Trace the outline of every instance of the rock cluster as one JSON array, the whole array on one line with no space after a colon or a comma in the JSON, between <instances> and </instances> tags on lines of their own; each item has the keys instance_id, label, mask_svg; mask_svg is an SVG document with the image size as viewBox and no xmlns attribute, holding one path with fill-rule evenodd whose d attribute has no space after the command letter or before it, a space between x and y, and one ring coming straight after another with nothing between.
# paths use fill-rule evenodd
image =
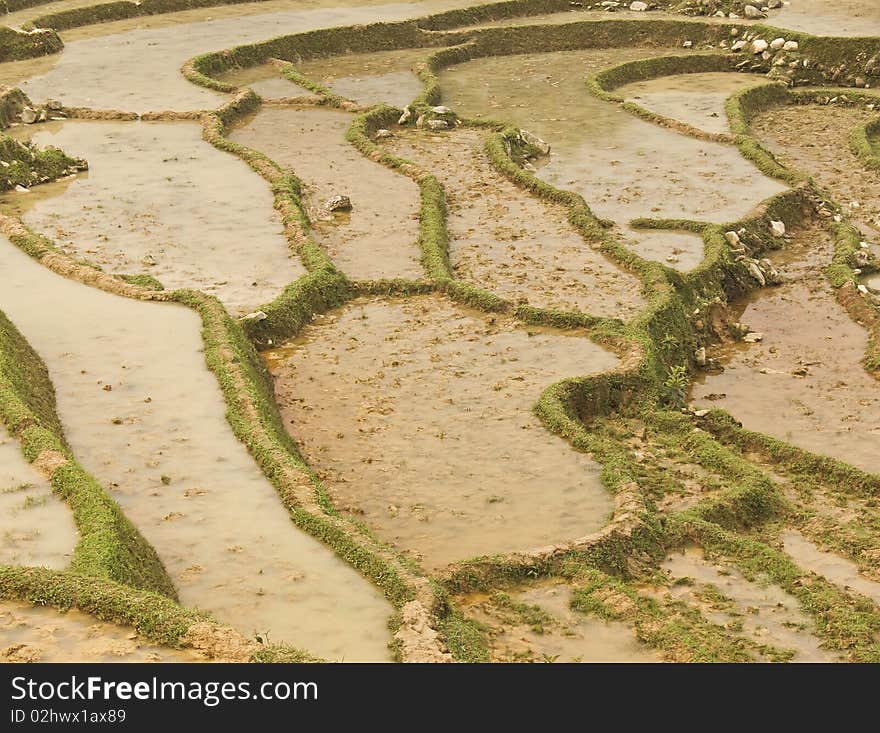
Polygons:
<instances>
[{"instance_id":1,"label":"rock cluster","mask_svg":"<svg viewBox=\"0 0 880 733\"><path fill-rule=\"evenodd\" d=\"M766 243L760 242L748 243L752 236L744 228L737 231L728 231L724 235L737 262L741 263L750 277L761 287L778 284L783 281L783 277L769 259L755 257L754 253L765 247ZM785 232L784 222L773 221L771 225L771 232L773 237L782 237Z\"/></svg>"},{"instance_id":2,"label":"rock cluster","mask_svg":"<svg viewBox=\"0 0 880 733\"><path fill-rule=\"evenodd\" d=\"M48 100L43 106L34 106L28 105L24 106L19 114L20 123L28 124L32 124L54 120L66 119L61 103L56 100Z\"/></svg>"}]
</instances>

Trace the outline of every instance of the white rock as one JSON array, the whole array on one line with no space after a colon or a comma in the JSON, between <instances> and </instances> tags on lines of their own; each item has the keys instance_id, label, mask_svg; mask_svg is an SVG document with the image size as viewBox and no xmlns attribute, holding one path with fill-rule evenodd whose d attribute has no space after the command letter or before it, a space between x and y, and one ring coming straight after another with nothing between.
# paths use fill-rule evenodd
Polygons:
<instances>
[{"instance_id":1,"label":"white rock","mask_svg":"<svg viewBox=\"0 0 880 733\"><path fill-rule=\"evenodd\" d=\"M741 39L733 43L731 47L731 51L739 51L746 47L747 41Z\"/></svg>"},{"instance_id":2,"label":"white rock","mask_svg":"<svg viewBox=\"0 0 880 733\"><path fill-rule=\"evenodd\" d=\"M766 17L766 14L756 7L752 5L746 5L744 8L744 14L746 18L753 19L757 19Z\"/></svg>"},{"instance_id":3,"label":"white rock","mask_svg":"<svg viewBox=\"0 0 880 733\"><path fill-rule=\"evenodd\" d=\"M799 45L797 41L790 40L785 42L783 46L783 50L788 51L798 51Z\"/></svg>"},{"instance_id":4,"label":"white rock","mask_svg":"<svg viewBox=\"0 0 880 733\"><path fill-rule=\"evenodd\" d=\"M700 418L704 417L709 414L710 410L706 409L700 409L702 410L697 410L694 412L694 416L698 418Z\"/></svg>"},{"instance_id":5,"label":"white rock","mask_svg":"<svg viewBox=\"0 0 880 733\"><path fill-rule=\"evenodd\" d=\"M769 45L765 40L761 39L756 39L752 44L751 49L754 54L759 54L765 52Z\"/></svg>"},{"instance_id":6,"label":"white rock","mask_svg":"<svg viewBox=\"0 0 880 733\"><path fill-rule=\"evenodd\" d=\"M763 287L766 285L766 281L764 275L756 261L750 259L748 266L749 273L758 281L761 287Z\"/></svg>"},{"instance_id":7,"label":"white rock","mask_svg":"<svg viewBox=\"0 0 880 733\"><path fill-rule=\"evenodd\" d=\"M695 352L695 361L698 366L705 366L707 363L707 353L705 347L699 347Z\"/></svg>"},{"instance_id":8,"label":"white rock","mask_svg":"<svg viewBox=\"0 0 880 733\"><path fill-rule=\"evenodd\" d=\"M427 123L428 128L432 130L442 130L449 129L449 124L446 120L440 119L429 119Z\"/></svg>"},{"instance_id":9,"label":"white rock","mask_svg":"<svg viewBox=\"0 0 880 733\"><path fill-rule=\"evenodd\" d=\"M777 9L783 7L783 0L768 0L767 5L767 9Z\"/></svg>"},{"instance_id":10,"label":"white rock","mask_svg":"<svg viewBox=\"0 0 880 733\"><path fill-rule=\"evenodd\" d=\"M22 109L20 117L21 117L21 121L27 124L33 124L37 119L37 113L32 107L27 106Z\"/></svg>"},{"instance_id":11,"label":"white rock","mask_svg":"<svg viewBox=\"0 0 880 733\"><path fill-rule=\"evenodd\" d=\"M770 49L775 50L779 50L783 48L785 44L785 39L780 37L773 39L770 43Z\"/></svg>"},{"instance_id":12,"label":"white rock","mask_svg":"<svg viewBox=\"0 0 880 733\"><path fill-rule=\"evenodd\" d=\"M413 112L410 106L406 106L403 111L403 112L398 121L398 124L401 125L406 124L412 117Z\"/></svg>"},{"instance_id":13,"label":"white rock","mask_svg":"<svg viewBox=\"0 0 880 733\"><path fill-rule=\"evenodd\" d=\"M863 294L868 294L869 291L868 291L867 287L863 284L859 284L858 287L859 292Z\"/></svg>"},{"instance_id":14,"label":"white rock","mask_svg":"<svg viewBox=\"0 0 880 733\"><path fill-rule=\"evenodd\" d=\"M757 332L749 332L743 337L743 341L749 343L757 343L762 341L764 337L763 333Z\"/></svg>"},{"instance_id":15,"label":"white rock","mask_svg":"<svg viewBox=\"0 0 880 733\"><path fill-rule=\"evenodd\" d=\"M685 48L690 48L693 46L693 42L689 40L687 40L683 42L682 47Z\"/></svg>"},{"instance_id":16,"label":"white rock","mask_svg":"<svg viewBox=\"0 0 880 733\"><path fill-rule=\"evenodd\" d=\"M738 247L740 244L740 238L736 232L732 231L728 231L724 235L731 247Z\"/></svg>"},{"instance_id":17,"label":"white rock","mask_svg":"<svg viewBox=\"0 0 880 733\"><path fill-rule=\"evenodd\" d=\"M267 319L268 317L266 313L260 310L247 314L240 319L246 321L261 321Z\"/></svg>"},{"instance_id":18,"label":"white rock","mask_svg":"<svg viewBox=\"0 0 880 733\"><path fill-rule=\"evenodd\" d=\"M389 138L393 136L390 130L382 128L377 130L375 134L375 139L385 139Z\"/></svg>"},{"instance_id":19,"label":"white rock","mask_svg":"<svg viewBox=\"0 0 880 733\"><path fill-rule=\"evenodd\" d=\"M639 0L636 0L630 4L629 9L632 11L646 11L648 8L648 4Z\"/></svg>"},{"instance_id":20,"label":"white rock","mask_svg":"<svg viewBox=\"0 0 880 733\"><path fill-rule=\"evenodd\" d=\"M325 204L325 209L330 212L339 211L350 211L352 207L351 199L347 196L341 195L333 195Z\"/></svg>"},{"instance_id":21,"label":"white rock","mask_svg":"<svg viewBox=\"0 0 880 733\"><path fill-rule=\"evenodd\" d=\"M452 113L452 109L446 106L439 106L433 107L431 111L436 114L443 115Z\"/></svg>"},{"instance_id":22,"label":"white rock","mask_svg":"<svg viewBox=\"0 0 880 733\"><path fill-rule=\"evenodd\" d=\"M774 236L780 237L784 235L786 231L785 223L781 221L771 221L771 230Z\"/></svg>"},{"instance_id":23,"label":"white rock","mask_svg":"<svg viewBox=\"0 0 880 733\"><path fill-rule=\"evenodd\" d=\"M30 193L30 189L27 188L20 185L16 185L14 190L19 193Z\"/></svg>"},{"instance_id":24,"label":"white rock","mask_svg":"<svg viewBox=\"0 0 880 733\"><path fill-rule=\"evenodd\" d=\"M537 149L541 155L549 155L551 147L546 141L534 134L526 130L522 129L518 132L523 142Z\"/></svg>"}]
</instances>

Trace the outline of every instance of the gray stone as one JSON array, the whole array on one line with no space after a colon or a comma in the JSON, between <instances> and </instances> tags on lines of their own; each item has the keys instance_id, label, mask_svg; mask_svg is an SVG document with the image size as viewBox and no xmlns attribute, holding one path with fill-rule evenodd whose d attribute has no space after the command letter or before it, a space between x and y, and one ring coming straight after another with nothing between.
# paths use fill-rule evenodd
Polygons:
<instances>
[{"instance_id":1,"label":"gray stone","mask_svg":"<svg viewBox=\"0 0 880 733\"><path fill-rule=\"evenodd\" d=\"M783 48L785 44L785 39L780 37L773 39L770 43L770 49L775 50L779 50Z\"/></svg>"},{"instance_id":2,"label":"gray stone","mask_svg":"<svg viewBox=\"0 0 880 733\"><path fill-rule=\"evenodd\" d=\"M446 120L440 119L431 119L427 121L427 126L432 130L442 130L449 129L449 124Z\"/></svg>"},{"instance_id":3,"label":"gray stone","mask_svg":"<svg viewBox=\"0 0 880 733\"><path fill-rule=\"evenodd\" d=\"M27 106L22 109L20 117L22 122L26 124L32 124L36 122L37 118L37 113L32 107Z\"/></svg>"},{"instance_id":4,"label":"gray stone","mask_svg":"<svg viewBox=\"0 0 880 733\"><path fill-rule=\"evenodd\" d=\"M648 10L648 4L639 0L635 0L630 4L629 9L632 11L644 11Z\"/></svg>"},{"instance_id":5,"label":"gray stone","mask_svg":"<svg viewBox=\"0 0 880 733\"><path fill-rule=\"evenodd\" d=\"M376 131L375 135L375 139L387 139L393 137L393 135L390 130L382 128Z\"/></svg>"},{"instance_id":6,"label":"gray stone","mask_svg":"<svg viewBox=\"0 0 880 733\"><path fill-rule=\"evenodd\" d=\"M746 5L744 8L744 14L746 18L752 19L756 19L765 18L766 14L756 7L752 5Z\"/></svg>"},{"instance_id":7,"label":"gray stone","mask_svg":"<svg viewBox=\"0 0 880 733\"><path fill-rule=\"evenodd\" d=\"M774 236L781 237L785 234L786 228L784 222L771 220L771 231Z\"/></svg>"},{"instance_id":8,"label":"gray stone","mask_svg":"<svg viewBox=\"0 0 880 733\"><path fill-rule=\"evenodd\" d=\"M766 51L769 45L765 40L761 39L757 39L752 42L751 49L754 54L760 54Z\"/></svg>"},{"instance_id":9,"label":"gray stone","mask_svg":"<svg viewBox=\"0 0 880 733\"><path fill-rule=\"evenodd\" d=\"M352 208L352 204L348 196L340 195L333 195L325 204L325 210L330 212L341 211L350 211Z\"/></svg>"},{"instance_id":10,"label":"gray stone","mask_svg":"<svg viewBox=\"0 0 880 733\"><path fill-rule=\"evenodd\" d=\"M398 121L398 125L403 125L410 121L411 117L412 119L413 112L410 106L405 106L403 112Z\"/></svg>"},{"instance_id":11,"label":"gray stone","mask_svg":"<svg viewBox=\"0 0 880 733\"><path fill-rule=\"evenodd\" d=\"M551 147L548 143L536 135L526 130L522 129L519 132L520 137L524 143L535 148L543 156L549 155Z\"/></svg>"},{"instance_id":12,"label":"gray stone","mask_svg":"<svg viewBox=\"0 0 880 733\"><path fill-rule=\"evenodd\" d=\"M799 45L797 41L790 40L785 42L783 46L783 50L788 51L798 51Z\"/></svg>"}]
</instances>

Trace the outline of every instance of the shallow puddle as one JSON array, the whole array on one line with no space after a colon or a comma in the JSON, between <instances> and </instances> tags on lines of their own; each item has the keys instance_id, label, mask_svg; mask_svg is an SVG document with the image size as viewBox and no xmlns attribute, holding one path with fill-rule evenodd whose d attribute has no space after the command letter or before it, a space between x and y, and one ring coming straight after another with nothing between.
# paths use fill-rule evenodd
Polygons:
<instances>
[{"instance_id":1,"label":"shallow puddle","mask_svg":"<svg viewBox=\"0 0 880 733\"><path fill-rule=\"evenodd\" d=\"M437 296L396 300L359 300L318 320L297 339L264 355L276 381L276 392L288 430L301 445L312 466L322 474L338 506L358 514L384 538L420 555L430 568L478 555L531 548L580 537L603 526L611 510L611 499L599 481L597 464L545 430L531 409L545 387L562 378L599 372L614 367L618 360L582 335L564 335L544 329L524 329L506 317L467 310Z\"/></svg>"},{"instance_id":2,"label":"shallow puddle","mask_svg":"<svg viewBox=\"0 0 880 733\"><path fill-rule=\"evenodd\" d=\"M770 16L773 26L801 31L822 36L880 36L880 5L874 0L836 0L832 3L825 0L792 0Z\"/></svg>"},{"instance_id":3,"label":"shallow puddle","mask_svg":"<svg viewBox=\"0 0 880 733\"><path fill-rule=\"evenodd\" d=\"M70 510L52 491L50 484L26 462L18 442L10 437L4 427L0 424L0 564L35 566L62 569L68 565L78 537Z\"/></svg>"},{"instance_id":4,"label":"shallow puddle","mask_svg":"<svg viewBox=\"0 0 880 733\"><path fill-rule=\"evenodd\" d=\"M880 582L873 581L860 574L857 566L852 561L833 553L821 550L818 546L795 530L784 530L781 535L784 543L784 551L803 569L822 575L829 581L845 589L851 590L868 597L880 606Z\"/></svg>"},{"instance_id":5,"label":"shallow puddle","mask_svg":"<svg viewBox=\"0 0 880 733\"><path fill-rule=\"evenodd\" d=\"M185 605L205 608L246 635L268 632L270 642L289 642L329 659L381 660L388 657L386 620L392 609L376 589L319 542L297 529L245 447L235 439L225 418L226 406L215 378L205 367L198 315L188 309L168 304L146 303L113 296L55 275L5 241L0 239L0 270L5 273L0 306L45 360L57 392L59 413L72 449L82 464L106 487L160 555Z\"/></svg>"},{"instance_id":6,"label":"shallow puddle","mask_svg":"<svg viewBox=\"0 0 880 733\"><path fill-rule=\"evenodd\" d=\"M484 151L484 136L469 129L440 134L397 130L390 146L395 154L413 161L440 178L446 194L449 213L450 258L456 277L497 294L540 307L628 319L645 305L640 293L641 285L636 277L619 269L613 262L594 251L570 225L563 207L545 203L518 188L493 168Z\"/></svg>"},{"instance_id":7,"label":"shallow puddle","mask_svg":"<svg viewBox=\"0 0 880 733\"><path fill-rule=\"evenodd\" d=\"M552 147L550 156L539 164L537 175L552 185L582 194L596 214L623 223L637 217L685 218L716 222L734 221L749 212L759 202L785 188L762 174L732 146L697 140L633 117L615 105L596 99L587 92L584 81L590 74L628 60L679 53L680 49L643 48L594 50L478 59L446 70L440 75L444 102L466 116L478 115L512 121L545 139Z\"/></svg>"},{"instance_id":8,"label":"shallow puddle","mask_svg":"<svg viewBox=\"0 0 880 733\"><path fill-rule=\"evenodd\" d=\"M867 170L861 161L849 148L848 137L852 129L877 117L877 113L865 109L841 107L834 105L793 105L775 108L759 116L751 123L756 135L784 165L807 173L841 205L849 216L857 222L880 233L880 176L875 172ZM803 134L803 130L810 130L808 135Z\"/></svg>"},{"instance_id":9,"label":"shallow puddle","mask_svg":"<svg viewBox=\"0 0 880 733\"><path fill-rule=\"evenodd\" d=\"M194 55L271 38L286 33L298 33L315 29L417 17L435 10L469 4L463 0L438 0L434 2L382 4L371 5L343 0L320 0L304 10L301 3L286 3L286 10L269 11L268 2L237 7L207 8L167 17L142 18L74 30L63 34L66 44L63 52L52 57L0 65L0 83L18 85L35 101L58 97L66 105L141 112L167 110L214 109L229 98L225 95L193 85L180 74L180 67Z\"/></svg>"},{"instance_id":10,"label":"shallow puddle","mask_svg":"<svg viewBox=\"0 0 880 733\"><path fill-rule=\"evenodd\" d=\"M646 109L711 133L729 133L729 127L725 109L726 100L734 93L767 81L766 77L736 73L711 72L674 75L633 83L619 88L613 91L628 101L634 101Z\"/></svg>"},{"instance_id":11,"label":"shallow puddle","mask_svg":"<svg viewBox=\"0 0 880 733\"><path fill-rule=\"evenodd\" d=\"M775 585L760 581L750 582L736 569L727 565L718 565L704 558L700 548L689 548L684 552L674 554L663 563L662 568L675 580L689 579L693 582L673 582L669 591L672 596L697 606L712 622L742 634L756 643L794 652L793 662L829 662L838 661L837 655L820 647L820 640L813 634L814 622L801 611L797 599ZM713 586L722 595L721 599L707 591L707 586Z\"/></svg>"},{"instance_id":12,"label":"shallow puddle","mask_svg":"<svg viewBox=\"0 0 880 733\"><path fill-rule=\"evenodd\" d=\"M627 228L618 233L624 245L632 251L645 259L655 260L678 271L687 272L699 265L704 260L704 243L701 236L685 231L657 230L639 230Z\"/></svg>"},{"instance_id":13,"label":"shallow puddle","mask_svg":"<svg viewBox=\"0 0 880 733\"><path fill-rule=\"evenodd\" d=\"M37 145L53 145L89 161L90 171L74 179L37 187L27 194L12 192L0 196L0 207L21 215L26 224L54 240L70 254L116 273L147 273L159 279L168 288L195 288L217 296L234 314L242 314L274 298L284 287L306 272L303 266L290 250L268 185L242 161L203 142L198 123L151 123L71 121L29 128Z\"/></svg>"},{"instance_id":14,"label":"shallow puddle","mask_svg":"<svg viewBox=\"0 0 880 733\"><path fill-rule=\"evenodd\" d=\"M230 133L231 139L262 152L283 166L289 167L306 186L307 202L315 236L339 268L350 277L363 280L395 277L418 278L423 276L418 245L420 194L417 184L408 178L366 158L344 139L352 120L352 114L325 108L265 108L245 124ZM326 213L323 206L335 195L348 196L352 205L352 212Z\"/></svg>"},{"instance_id":15,"label":"shallow puddle","mask_svg":"<svg viewBox=\"0 0 880 733\"><path fill-rule=\"evenodd\" d=\"M218 80L241 88L248 87L263 98L304 97L318 99L317 95L293 83L281 75L279 68L275 63L264 63L256 66L232 70L217 75Z\"/></svg>"},{"instance_id":16,"label":"shallow puddle","mask_svg":"<svg viewBox=\"0 0 880 733\"><path fill-rule=\"evenodd\" d=\"M47 607L39 607L15 601L0 601L0 662L93 662L198 662L202 657L195 652L158 646L143 641L133 628L100 621L93 617L75 610L63 612Z\"/></svg>"},{"instance_id":17,"label":"shallow puddle","mask_svg":"<svg viewBox=\"0 0 880 733\"><path fill-rule=\"evenodd\" d=\"M352 54L304 61L298 69L308 77L325 85L337 94L363 105L384 103L401 108L413 101L422 91L422 85L413 70L416 64L423 60L436 49L407 49L366 54Z\"/></svg>"},{"instance_id":18,"label":"shallow puddle","mask_svg":"<svg viewBox=\"0 0 880 733\"><path fill-rule=\"evenodd\" d=\"M757 290L734 305L731 316L764 336L760 343L737 343L715 349L710 353L724 365L723 373L702 375L695 380L692 395L695 403L703 407L715 406L728 411L748 429L763 432L816 453L832 456L867 471L880 472L880 453L876 450L880 433L880 384L861 367L868 335L838 304L821 268L831 261L832 245L829 235L819 227L797 233L784 250L771 257L790 281L779 287ZM703 399L708 393L716 397L710 404Z\"/></svg>"}]
</instances>

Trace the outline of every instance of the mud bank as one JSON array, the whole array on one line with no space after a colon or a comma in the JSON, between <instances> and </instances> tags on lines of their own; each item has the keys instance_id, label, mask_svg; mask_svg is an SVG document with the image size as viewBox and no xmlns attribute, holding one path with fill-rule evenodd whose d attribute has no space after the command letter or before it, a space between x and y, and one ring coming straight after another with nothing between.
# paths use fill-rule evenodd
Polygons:
<instances>
[{"instance_id":1,"label":"mud bank","mask_svg":"<svg viewBox=\"0 0 880 733\"><path fill-rule=\"evenodd\" d=\"M219 81L241 87L248 87L262 97L267 98L302 97L318 99L317 95L292 82L281 75L279 67L271 62L251 67L227 71L217 76Z\"/></svg>"},{"instance_id":2,"label":"mud bank","mask_svg":"<svg viewBox=\"0 0 880 733\"><path fill-rule=\"evenodd\" d=\"M639 280L593 250L569 224L564 207L548 204L522 191L493 168L484 150L484 135L472 130L461 130L451 134L434 134L400 130L388 145L395 154L414 162L439 177L444 188L449 212L447 222L450 238L450 261L456 277L502 296L539 307L627 319L644 306Z\"/></svg>"},{"instance_id":3,"label":"mud bank","mask_svg":"<svg viewBox=\"0 0 880 733\"><path fill-rule=\"evenodd\" d=\"M277 36L281 29L288 28L301 32L319 28L415 17L430 11L424 3L405 3L335 8L331 0L313 9L267 12L263 4L248 4L245 14L240 8L207 8L195 11L187 19L156 17L88 27L66 34L64 51L50 60L40 59L30 62L18 62L0 67L0 83L20 85L32 99L60 98L65 105L142 112L172 109L179 111L216 108L225 101L224 95L191 84L180 75L180 66L196 53L221 49ZM456 2L438 3L437 8L455 6ZM148 20L157 26L148 28Z\"/></svg>"},{"instance_id":4,"label":"mud bank","mask_svg":"<svg viewBox=\"0 0 880 733\"><path fill-rule=\"evenodd\" d=\"M43 268L4 240L0 249L0 266L6 275L0 306L45 360L57 392L59 412L72 449L85 467L108 488L125 512L157 550L176 585L182 604L206 609L247 635L268 633L270 641L294 643L328 659L388 659L386 622L392 608L371 585L322 545L293 526L274 489L242 445L236 441L225 419L226 407L218 385L204 364L199 317L183 307L127 300L66 280Z\"/></svg>"},{"instance_id":5,"label":"mud bank","mask_svg":"<svg viewBox=\"0 0 880 733\"><path fill-rule=\"evenodd\" d=\"M4 600L0 604L0 662L193 662L202 661L202 656L197 652L172 649L145 643L132 628L99 621L95 618L74 610L62 613L54 609Z\"/></svg>"},{"instance_id":6,"label":"mud bank","mask_svg":"<svg viewBox=\"0 0 880 733\"><path fill-rule=\"evenodd\" d=\"M878 113L861 108L844 107L835 105L800 105L775 108L756 117L751 123L754 133L777 157L786 166L808 173L846 210L848 215L861 224L880 233L880 177L876 172L867 170L848 145L848 135L852 129L875 118ZM804 135L803 130L810 130L810 135Z\"/></svg>"},{"instance_id":7,"label":"mud bank","mask_svg":"<svg viewBox=\"0 0 880 733\"><path fill-rule=\"evenodd\" d=\"M306 203L316 240L327 252L337 267L350 277L363 280L395 277L418 278L423 274L420 263L418 214L420 204L419 189L412 180L364 157L345 140L353 116L338 110L319 108L267 108L229 134L230 139L262 152L283 166L290 167L306 188ZM328 212L324 205L335 195L349 196L352 206L351 212Z\"/></svg>"},{"instance_id":8,"label":"mud bank","mask_svg":"<svg viewBox=\"0 0 880 733\"><path fill-rule=\"evenodd\" d=\"M328 87L336 94L366 106L379 103L384 103L401 108L410 103L422 90L422 85L413 70L416 64L422 61L431 51L425 49L409 49L400 51L390 51L367 54L352 54L305 61L299 65L299 71L309 78Z\"/></svg>"},{"instance_id":9,"label":"mud bank","mask_svg":"<svg viewBox=\"0 0 880 733\"><path fill-rule=\"evenodd\" d=\"M596 214L623 224L637 217L679 218L723 222L740 218L762 200L785 189L782 185L758 172L733 146L696 140L631 116L617 106L590 96L585 87L586 77L623 61L672 54L672 50L642 48L583 51L477 59L443 71L440 76L444 102L462 113L510 120L542 137L553 146L549 157L535 174L555 187L580 193Z\"/></svg>"},{"instance_id":10,"label":"mud bank","mask_svg":"<svg viewBox=\"0 0 880 733\"><path fill-rule=\"evenodd\" d=\"M560 335L549 330L520 328L507 318L469 311L432 295L399 301L359 300L320 319L295 340L265 355L276 382L276 393L288 428L313 466L322 475L338 507L361 517L385 539L416 554L431 568L476 555L534 547L585 535L603 525L611 508L611 499L598 480L598 465L543 429L530 408L545 387L563 377L599 372L614 366L617 360L581 335Z\"/></svg>"},{"instance_id":11,"label":"mud bank","mask_svg":"<svg viewBox=\"0 0 880 733\"><path fill-rule=\"evenodd\" d=\"M50 484L25 461L19 443L11 438L4 427L0 424L0 564L25 565L62 569L68 565L78 536L70 511L53 493Z\"/></svg>"},{"instance_id":12,"label":"mud bank","mask_svg":"<svg viewBox=\"0 0 880 733\"><path fill-rule=\"evenodd\" d=\"M59 243L72 256L102 266L107 272L152 275L169 288L194 288L217 296L233 314L243 314L268 301L306 271L297 257L290 251L268 186L243 162L203 141L198 123L168 123L71 121L42 125L34 131L34 142L74 150L90 162L89 174L33 190L29 195L10 193L0 197L0 206L19 214L28 225Z\"/></svg>"},{"instance_id":13,"label":"mud bank","mask_svg":"<svg viewBox=\"0 0 880 733\"><path fill-rule=\"evenodd\" d=\"M706 559L700 548L690 548L668 558L662 567L674 582L668 591L673 597L695 606L713 623L723 626L734 635L740 635L752 642L765 659L780 661L790 659L797 662L827 662L840 661L835 653L821 648L819 639L812 632L815 623L800 610L798 600L777 586L766 582L749 581L736 569L727 565L720 565Z\"/></svg>"},{"instance_id":14,"label":"mud bank","mask_svg":"<svg viewBox=\"0 0 880 733\"><path fill-rule=\"evenodd\" d=\"M728 97L741 90L766 82L766 77L720 72L707 72L667 76L645 81L628 84L616 89L615 93L628 100L634 101L644 108L711 133L726 133L730 131L724 105Z\"/></svg>"},{"instance_id":15,"label":"mud bank","mask_svg":"<svg viewBox=\"0 0 880 733\"><path fill-rule=\"evenodd\" d=\"M780 287L758 290L733 307L732 316L763 337L759 343L736 343L710 351L724 365L724 372L698 377L691 393L696 405L724 408L751 430L763 432L816 453L832 456L870 472L880 471L880 457L876 449L880 426L880 385L861 366L868 337L864 329L853 321L838 302L821 269L831 261L832 243L824 229L818 226L797 233L783 250L771 258L788 280Z\"/></svg>"}]
</instances>

